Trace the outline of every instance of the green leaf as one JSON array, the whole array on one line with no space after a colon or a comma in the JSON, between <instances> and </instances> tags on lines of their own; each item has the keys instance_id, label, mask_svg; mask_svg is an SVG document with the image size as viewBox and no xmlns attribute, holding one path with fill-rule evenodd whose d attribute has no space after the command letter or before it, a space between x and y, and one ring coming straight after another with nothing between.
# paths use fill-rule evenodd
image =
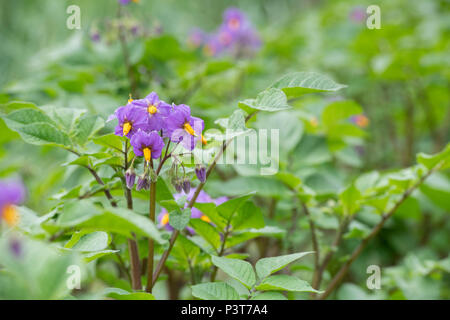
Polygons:
<instances>
[{"instance_id":1,"label":"green leaf","mask_svg":"<svg viewBox=\"0 0 450 320\"><path fill-rule=\"evenodd\" d=\"M249 300L288 300L284 295L278 292L267 291L269 292L264 292L256 295Z\"/></svg>"},{"instance_id":2,"label":"green leaf","mask_svg":"<svg viewBox=\"0 0 450 320\"><path fill-rule=\"evenodd\" d=\"M69 267L74 265L79 267L80 274L82 278L85 273L84 266L78 254L74 252L61 252L54 247L46 243L39 241L17 234L14 237L21 250L20 258L17 257L10 248L12 237L6 237L0 238L0 251L2 270L0 273L0 299L22 299L53 300L63 299L68 297L70 293L67 283L68 277L71 275Z\"/></svg>"},{"instance_id":3,"label":"green leaf","mask_svg":"<svg viewBox=\"0 0 450 320\"><path fill-rule=\"evenodd\" d=\"M203 300L239 300L239 295L234 288L230 285L226 283L222 282L212 282L208 283L204 283L192 286L191 287L193 296Z\"/></svg>"},{"instance_id":4,"label":"green leaf","mask_svg":"<svg viewBox=\"0 0 450 320\"><path fill-rule=\"evenodd\" d=\"M258 261L255 266L257 275L261 280L272 274L282 269L294 261L299 259L308 254L312 253L314 252L303 252L275 257L263 258Z\"/></svg>"},{"instance_id":5,"label":"green leaf","mask_svg":"<svg viewBox=\"0 0 450 320\"><path fill-rule=\"evenodd\" d=\"M217 206L213 203L201 203L195 202L194 207L200 210L204 215L208 216L215 225L221 230L225 228L227 224L227 220L220 215L217 211Z\"/></svg>"},{"instance_id":6,"label":"green leaf","mask_svg":"<svg viewBox=\"0 0 450 320\"><path fill-rule=\"evenodd\" d=\"M180 231L184 229L188 224L190 220L191 213L191 209L190 208L186 208L184 209L178 209L174 210L169 213L169 222L172 227Z\"/></svg>"},{"instance_id":7,"label":"green leaf","mask_svg":"<svg viewBox=\"0 0 450 320\"><path fill-rule=\"evenodd\" d=\"M10 101L10 102L0 105L0 116L3 115L7 114L13 111L25 108L30 109L38 109L36 105L34 103L22 101Z\"/></svg>"},{"instance_id":8,"label":"green leaf","mask_svg":"<svg viewBox=\"0 0 450 320\"><path fill-rule=\"evenodd\" d=\"M3 117L6 125L11 129L19 133L24 141L31 144L42 145L47 145L45 144L61 146L61 147L72 145L69 136L63 131L58 128L56 123L47 115L45 113L38 109L23 108L12 112Z\"/></svg>"},{"instance_id":9,"label":"green leaf","mask_svg":"<svg viewBox=\"0 0 450 320\"><path fill-rule=\"evenodd\" d=\"M215 123L220 125L227 129L225 133L223 133L217 130L211 130L205 135L206 139L213 139L219 141L231 139L241 135L247 134L252 131L246 127L245 116L245 112L239 109L238 109L233 112L229 118L225 118L216 120Z\"/></svg>"},{"instance_id":10,"label":"green leaf","mask_svg":"<svg viewBox=\"0 0 450 320\"><path fill-rule=\"evenodd\" d=\"M268 290L277 291L285 291L306 292L313 292L317 293L320 292L314 289L305 281L299 279L293 276L287 275L275 275L265 278L256 288L256 290L265 291L270 291Z\"/></svg>"},{"instance_id":11,"label":"green leaf","mask_svg":"<svg viewBox=\"0 0 450 320\"><path fill-rule=\"evenodd\" d=\"M110 148L112 148L119 151L122 151L123 147L123 141L125 141L123 137L115 135L114 133L110 133L112 134L108 134L93 138L92 141L96 144Z\"/></svg>"},{"instance_id":12,"label":"green leaf","mask_svg":"<svg viewBox=\"0 0 450 320\"><path fill-rule=\"evenodd\" d=\"M237 259L232 259L215 256L212 256L212 263L233 278L239 281L248 288L250 288L254 285L256 281L256 277L253 268L251 264L245 261Z\"/></svg>"},{"instance_id":13,"label":"green leaf","mask_svg":"<svg viewBox=\"0 0 450 320\"><path fill-rule=\"evenodd\" d=\"M209 243L217 250L221 244L221 240L220 235L216 229L210 224L200 219L190 219L190 224L201 237L202 237Z\"/></svg>"},{"instance_id":14,"label":"green leaf","mask_svg":"<svg viewBox=\"0 0 450 320\"><path fill-rule=\"evenodd\" d=\"M335 82L326 76L313 72L298 72L290 74L284 76L275 82L271 87L281 89L285 93L288 98L293 98L298 97L304 94L314 92L334 92L346 87L345 85L339 84Z\"/></svg>"},{"instance_id":15,"label":"green leaf","mask_svg":"<svg viewBox=\"0 0 450 320\"><path fill-rule=\"evenodd\" d=\"M248 228L263 228L265 225L263 215L261 209L252 202L251 201L247 201L239 208L236 214L231 221L231 225L233 226L233 230L240 230Z\"/></svg>"},{"instance_id":16,"label":"green leaf","mask_svg":"<svg viewBox=\"0 0 450 320\"><path fill-rule=\"evenodd\" d=\"M291 108L287 102L287 98L284 92L278 89L274 88L269 88L262 92L257 95L256 99L248 99L239 102L239 107L244 107L244 106L259 110L272 112L277 111L283 110Z\"/></svg>"},{"instance_id":17,"label":"green leaf","mask_svg":"<svg viewBox=\"0 0 450 320\"><path fill-rule=\"evenodd\" d=\"M450 144L447 144L443 151L433 155L431 155L423 153L419 153L417 156L417 162L423 165L429 169L431 169L437 165L438 163L442 162L441 168L440 169L442 170L450 167Z\"/></svg>"},{"instance_id":18,"label":"green leaf","mask_svg":"<svg viewBox=\"0 0 450 320\"><path fill-rule=\"evenodd\" d=\"M326 106L322 114L322 121L325 126L329 128L343 122L348 122L349 117L359 114L363 112L363 110L360 105L353 101L349 100L344 100L340 101L335 101Z\"/></svg>"},{"instance_id":19,"label":"green leaf","mask_svg":"<svg viewBox=\"0 0 450 320\"><path fill-rule=\"evenodd\" d=\"M118 300L155 300L155 298L152 294L144 292L129 292L125 290L118 288L106 288L104 291L104 296L112 298Z\"/></svg>"},{"instance_id":20,"label":"green leaf","mask_svg":"<svg viewBox=\"0 0 450 320\"><path fill-rule=\"evenodd\" d=\"M348 232L342 237L345 239L351 239L356 238L361 239L368 235L369 234L371 230L369 227L362 223L355 220L354 220L350 223Z\"/></svg>"},{"instance_id":21,"label":"green leaf","mask_svg":"<svg viewBox=\"0 0 450 320\"><path fill-rule=\"evenodd\" d=\"M200 248L193 242L188 238L180 234L177 239L171 253L173 257L185 264L186 267L189 267L189 262L195 260L200 254Z\"/></svg>"},{"instance_id":22,"label":"green leaf","mask_svg":"<svg viewBox=\"0 0 450 320\"><path fill-rule=\"evenodd\" d=\"M41 108L54 122L56 124L57 128L64 132L69 136L73 137L76 133L76 126L79 120L87 111L82 109L68 108L61 108L50 106L46 106Z\"/></svg>"},{"instance_id":23,"label":"green leaf","mask_svg":"<svg viewBox=\"0 0 450 320\"><path fill-rule=\"evenodd\" d=\"M355 213L359 208L360 206L359 202L361 199L361 195L360 191L356 188L354 184L352 184L339 194L339 197L342 203L343 209L343 214L346 215L351 215Z\"/></svg>"},{"instance_id":24,"label":"green leaf","mask_svg":"<svg viewBox=\"0 0 450 320\"><path fill-rule=\"evenodd\" d=\"M56 124L44 113L41 110L37 109L23 108L25 109L20 109L12 112L3 117L4 120L10 129L15 130L21 127L35 123L48 123L54 125Z\"/></svg>"},{"instance_id":25,"label":"green leaf","mask_svg":"<svg viewBox=\"0 0 450 320\"><path fill-rule=\"evenodd\" d=\"M100 258L107 255L113 254L119 252L119 250L100 250L98 251L88 252L84 252L83 254L83 258L86 263L87 261L87 263Z\"/></svg>"},{"instance_id":26,"label":"green leaf","mask_svg":"<svg viewBox=\"0 0 450 320\"><path fill-rule=\"evenodd\" d=\"M106 249L110 242L109 236L106 232L99 231L91 233L82 234L86 232L76 232L65 246L65 248L70 248L74 250L86 252L100 251Z\"/></svg>"},{"instance_id":27,"label":"green leaf","mask_svg":"<svg viewBox=\"0 0 450 320\"><path fill-rule=\"evenodd\" d=\"M63 227L72 227L89 228L95 230L99 230L121 234L130 238L132 232L142 236L146 236L152 238L160 244L165 243L156 227L150 220L128 209L108 207L104 208L95 205L88 200L83 200L79 201L65 203L62 214L57 218L56 225Z\"/></svg>"},{"instance_id":28,"label":"green leaf","mask_svg":"<svg viewBox=\"0 0 450 320\"><path fill-rule=\"evenodd\" d=\"M24 126L17 130L16 130L25 142L32 144L39 145L53 145L62 147L71 146L70 138L65 133L60 131L52 125L47 123L34 123L29 125Z\"/></svg>"},{"instance_id":29,"label":"green leaf","mask_svg":"<svg viewBox=\"0 0 450 320\"><path fill-rule=\"evenodd\" d=\"M82 145L86 144L88 140L96 134L100 130L104 127L105 123L103 119L97 116L93 115L87 115L80 118L76 124L75 131L76 138L79 144Z\"/></svg>"},{"instance_id":30,"label":"green leaf","mask_svg":"<svg viewBox=\"0 0 450 320\"><path fill-rule=\"evenodd\" d=\"M227 221L231 220L233 216L236 212L243 204L245 202L256 193L252 192L251 193L235 198L232 199L225 202L218 206L217 205L217 210L221 216L225 218Z\"/></svg>"}]
</instances>

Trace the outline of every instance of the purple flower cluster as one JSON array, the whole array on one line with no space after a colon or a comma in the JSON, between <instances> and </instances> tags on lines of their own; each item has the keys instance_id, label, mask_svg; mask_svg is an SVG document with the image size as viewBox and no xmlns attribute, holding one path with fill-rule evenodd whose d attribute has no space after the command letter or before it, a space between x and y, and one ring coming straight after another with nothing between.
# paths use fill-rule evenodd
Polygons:
<instances>
[{"instance_id":1,"label":"purple flower cluster","mask_svg":"<svg viewBox=\"0 0 450 320\"><path fill-rule=\"evenodd\" d=\"M188 150L192 151L195 147L198 141L205 145L207 143L202 134L204 127L204 123L202 119L192 116L191 111L189 106L183 104L177 105L173 104L171 105L161 100L155 92L152 92L143 99L129 99L127 105L119 107L108 120L118 119L118 124L115 128L115 135L129 137L135 156L144 157L147 167L151 160L159 158L164 147L164 139L181 145ZM136 176L132 167L125 173L127 187L131 189L134 184ZM137 189L147 188L148 184L147 173L139 178Z\"/></svg>"},{"instance_id":2,"label":"purple flower cluster","mask_svg":"<svg viewBox=\"0 0 450 320\"><path fill-rule=\"evenodd\" d=\"M0 182L0 219L4 220L8 225L12 226L17 224L18 220L18 214L14 206L20 204L24 201L25 195L25 189L22 183L18 181L10 180L4 180Z\"/></svg>"},{"instance_id":3,"label":"purple flower cluster","mask_svg":"<svg viewBox=\"0 0 450 320\"><path fill-rule=\"evenodd\" d=\"M217 206L223 203L229 199L225 196L214 199L208 195L205 191L201 190L197 198L196 203L213 203ZM159 225L162 229L163 226L167 231L172 231L173 229L169 222L169 214L166 209L163 208L161 212L159 213L158 218ZM212 223L208 216L204 215L200 210L196 208L191 208L191 219L200 219L208 223ZM187 199L185 207L187 207L188 203L192 198L195 193L196 189L191 189L187 195ZM180 199L183 195L180 193L174 195L175 199ZM193 229L189 227L187 227L188 232L191 234L195 233Z\"/></svg>"},{"instance_id":4,"label":"purple flower cluster","mask_svg":"<svg viewBox=\"0 0 450 320\"><path fill-rule=\"evenodd\" d=\"M228 8L223 15L223 21L216 32L209 34L197 28L192 30L188 41L191 46L196 47L203 47L203 52L208 56L217 56L223 53L229 53L237 57L252 55L256 51L261 47L261 41L259 36L244 13L236 8Z\"/></svg>"}]
</instances>

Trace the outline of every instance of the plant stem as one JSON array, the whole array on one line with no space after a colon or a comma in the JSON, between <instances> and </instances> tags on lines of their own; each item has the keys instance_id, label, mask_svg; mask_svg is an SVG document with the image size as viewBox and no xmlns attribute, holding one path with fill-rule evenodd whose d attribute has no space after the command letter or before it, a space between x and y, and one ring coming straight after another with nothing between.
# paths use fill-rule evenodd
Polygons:
<instances>
[{"instance_id":1,"label":"plant stem","mask_svg":"<svg viewBox=\"0 0 450 320\"><path fill-rule=\"evenodd\" d=\"M302 201L300 201L304 212L308 219L309 224L310 228L312 241L313 249L315 251L314 266L315 271L314 274L313 279L317 277L317 273L319 268L320 250L318 243L316 232L315 224L312 218L309 210L305 203ZM315 287L313 286L313 288L317 288ZM314 284L314 279L313 282Z\"/></svg>"},{"instance_id":2,"label":"plant stem","mask_svg":"<svg viewBox=\"0 0 450 320\"><path fill-rule=\"evenodd\" d=\"M154 284L153 280L154 258L154 240L151 238L149 238L148 243L149 248L148 250L147 273L147 284L146 291L151 293ZM149 213L150 219L154 224L155 220L156 200L156 182L152 179L150 185L150 192L149 209ZM153 161L150 162L151 170L153 170Z\"/></svg>"},{"instance_id":3,"label":"plant stem","mask_svg":"<svg viewBox=\"0 0 450 320\"><path fill-rule=\"evenodd\" d=\"M340 224L335 236L335 238L331 246L331 250L327 254L319 265L318 269L316 269L314 274L312 284L313 288L319 290L322 280L324 271L325 271L329 264L341 241L345 230L347 226L351 219L344 219ZM311 297L316 297L316 293L311 293Z\"/></svg>"},{"instance_id":4,"label":"plant stem","mask_svg":"<svg viewBox=\"0 0 450 320\"><path fill-rule=\"evenodd\" d=\"M132 232L132 239L128 238L127 240L130 258L131 270L131 281L133 290L142 290L142 287L140 271L140 261L138 247L135 234ZM131 190L126 186L126 182L123 181L125 197L127 201L127 207L129 210L133 210L133 202ZM125 172L128 168L128 140L124 144L124 166Z\"/></svg>"},{"instance_id":5,"label":"plant stem","mask_svg":"<svg viewBox=\"0 0 450 320\"><path fill-rule=\"evenodd\" d=\"M223 239L220 250L219 249L218 256L220 257L224 254L226 242L228 237L230 233L230 227L231 219L229 219L227 225L226 225ZM217 266L214 266L213 271L212 270L210 281L213 282L214 282L217 274L218 269Z\"/></svg>"},{"instance_id":6,"label":"plant stem","mask_svg":"<svg viewBox=\"0 0 450 320\"><path fill-rule=\"evenodd\" d=\"M326 290L320 297L318 298L322 300L327 298L334 290L340 283L344 277L347 273L352 263L356 260L372 238L376 236L380 231L384 225L387 220L393 215L401 204L410 196L412 192L422 184L430 175L436 171L442 166L443 162L441 162L419 179L419 181L411 187L405 191L401 197L390 210L383 214L381 221L375 226L372 230L361 242L355 249L348 260L344 264L333 278Z\"/></svg>"}]
</instances>

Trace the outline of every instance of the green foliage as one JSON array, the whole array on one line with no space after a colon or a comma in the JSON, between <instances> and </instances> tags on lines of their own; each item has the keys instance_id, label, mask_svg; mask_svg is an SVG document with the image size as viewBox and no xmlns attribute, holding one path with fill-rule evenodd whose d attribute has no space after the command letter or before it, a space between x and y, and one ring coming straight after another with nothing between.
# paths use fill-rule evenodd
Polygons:
<instances>
[{"instance_id":1,"label":"green foliage","mask_svg":"<svg viewBox=\"0 0 450 320\"><path fill-rule=\"evenodd\" d=\"M281 300L285 299L284 295L272 291L314 292L319 292L312 288L307 282L292 276L286 275L279 275L269 276L274 273L284 268L290 263L312 252L300 253L277 257L268 258L264 258L258 261L255 266L256 274L251 263L242 260L224 257L213 256L212 259L213 264L234 279L240 282L249 290L240 298ZM192 286L192 295L203 300L220 299L229 299L230 295L234 299L239 299L239 294L236 289L224 282L210 282Z\"/></svg>"},{"instance_id":2,"label":"green foliage","mask_svg":"<svg viewBox=\"0 0 450 320\"><path fill-rule=\"evenodd\" d=\"M228 3L207 3L208 15L188 2L164 3L146 1L121 7L121 17L116 11L118 6L92 1L84 5L83 24L91 27L80 34L65 30L57 18L65 5L3 2L0 6L9 17L2 20L0 75L0 178L20 178L27 188L26 202L16 208L20 221L12 228L0 219L0 299L98 299L141 300L168 299L165 281L180 287L171 286L170 295L178 298L275 300L312 298L357 299L449 299L450 181L449 109L450 99L448 12L443 1L395 0L379 4L382 11L382 29L370 30L354 17L361 3L335 1L238 4L254 23L262 40L261 50L252 54L245 52L208 56L202 48L190 48L187 31L196 25L210 32ZM190 105L192 114L204 119L206 145L198 144L191 154L173 142L169 149L170 158L160 169L156 182L156 221L149 220L149 190L128 190L125 184L131 165L138 179L143 174L144 160L136 156L127 138L113 134L117 120L105 121L117 107L125 105L130 93L133 100L145 97L152 90L169 103ZM133 289L131 279L133 241L137 247L141 266L148 256L149 241L154 240L154 267L168 254L152 294L142 292L144 287ZM191 181L191 190L200 186L213 198L229 197L223 204L193 202L190 210L186 194L175 195L174 176ZM368 264L382 266L382 289L369 293L366 286ZM82 268L82 290L69 290L66 284L68 267L74 264ZM194 158L212 171L204 185L196 179ZM256 163L249 163L253 143L267 147L267 160L258 153ZM335 288L327 289L347 261L350 269ZM164 209L168 212L170 225L176 232L165 230L161 218ZM222 151L233 165L213 162ZM354 260L347 260L361 244L363 249ZM120 41L118 25L124 27L125 45ZM161 160L153 158L153 179ZM92 32L99 31L100 41L88 39ZM266 176L264 169L275 163L277 168ZM269 133L266 141L259 136L261 128ZM190 218L197 209L203 217ZM269 137L271 129L277 130L277 137ZM145 286L147 273L139 279ZM300 265L294 262L307 255ZM19 242L20 255L14 249Z\"/></svg>"}]
</instances>

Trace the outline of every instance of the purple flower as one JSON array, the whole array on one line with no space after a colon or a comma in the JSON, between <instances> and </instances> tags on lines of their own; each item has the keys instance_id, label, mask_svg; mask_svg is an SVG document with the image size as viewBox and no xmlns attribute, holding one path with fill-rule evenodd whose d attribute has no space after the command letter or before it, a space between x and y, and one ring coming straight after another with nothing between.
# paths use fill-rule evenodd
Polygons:
<instances>
[{"instance_id":1,"label":"purple flower","mask_svg":"<svg viewBox=\"0 0 450 320\"><path fill-rule=\"evenodd\" d=\"M18 181L10 180L4 180L0 182L0 218L6 221L6 223L12 226L17 224L19 216L14 205L20 204L24 201L25 195L25 189L22 183Z\"/></svg>"},{"instance_id":2,"label":"purple flower","mask_svg":"<svg viewBox=\"0 0 450 320\"><path fill-rule=\"evenodd\" d=\"M181 142L184 147L189 150L193 150L198 139L203 139L201 134L204 128L204 123L202 119L195 117L191 116L190 107L186 105L182 104L180 105L174 105L173 110L169 116L166 121L167 129L165 133L166 136L170 137L171 141L176 143Z\"/></svg>"},{"instance_id":3,"label":"purple flower","mask_svg":"<svg viewBox=\"0 0 450 320\"><path fill-rule=\"evenodd\" d=\"M172 231L174 230L173 228L169 223L169 214L165 208L164 207L160 213L159 213L158 217L159 227L164 228L168 231Z\"/></svg>"},{"instance_id":4,"label":"purple flower","mask_svg":"<svg viewBox=\"0 0 450 320\"><path fill-rule=\"evenodd\" d=\"M118 124L115 129L115 134L119 136L125 136L131 138L139 129L144 130L149 130L148 118L146 112L141 108L135 106L131 104L127 104L126 106L119 107L112 116L107 119L111 121L114 117L118 119Z\"/></svg>"},{"instance_id":5,"label":"purple flower","mask_svg":"<svg viewBox=\"0 0 450 320\"><path fill-rule=\"evenodd\" d=\"M196 29L191 30L190 34L188 38L188 44L192 47L196 48L203 44L205 41L207 36L205 32L202 30L198 28L194 28Z\"/></svg>"},{"instance_id":6,"label":"purple flower","mask_svg":"<svg viewBox=\"0 0 450 320\"><path fill-rule=\"evenodd\" d=\"M91 40L94 42L99 42L100 40L100 35L98 31L94 31L96 32L92 32L91 35Z\"/></svg>"},{"instance_id":7,"label":"purple flower","mask_svg":"<svg viewBox=\"0 0 450 320\"><path fill-rule=\"evenodd\" d=\"M159 99L158 95L154 92L153 91L143 99L140 99L131 101L131 104L140 108L146 111L148 116L148 121L149 129L158 131L165 128L165 120L171 111L172 110L172 106Z\"/></svg>"},{"instance_id":8,"label":"purple flower","mask_svg":"<svg viewBox=\"0 0 450 320\"><path fill-rule=\"evenodd\" d=\"M203 51L205 55L209 57L213 57L217 56L223 51L223 47L221 43L219 38L215 35L210 35L207 39L203 48Z\"/></svg>"},{"instance_id":9,"label":"purple flower","mask_svg":"<svg viewBox=\"0 0 450 320\"><path fill-rule=\"evenodd\" d=\"M132 137L130 142L133 147L133 150L136 156L143 156L148 163L153 157L155 159L160 157L164 144L163 140L155 130L149 133L140 130Z\"/></svg>"},{"instance_id":10,"label":"purple flower","mask_svg":"<svg viewBox=\"0 0 450 320\"><path fill-rule=\"evenodd\" d=\"M233 32L231 32L229 28L222 26L219 30L217 37L222 47L227 48L232 44L235 39Z\"/></svg>"},{"instance_id":11,"label":"purple flower","mask_svg":"<svg viewBox=\"0 0 450 320\"><path fill-rule=\"evenodd\" d=\"M235 32L241 29L248 27L248 21L245 15L242 11L237 8L231 7L226 10L223 15L224 23L227 28L232 31Z\"/></svg>"},{"instance_id":12,"label":"purple flower","mask_svg":"<svg viewBox=\"0 0 450 320\"><path fill-rule=\"evenodd\" d=\"M355 22L359 23L365 20L366 16L366 13L363 7L359 6L355 6L350 13L350 19Z\"/></svg>"}]
</instances>

